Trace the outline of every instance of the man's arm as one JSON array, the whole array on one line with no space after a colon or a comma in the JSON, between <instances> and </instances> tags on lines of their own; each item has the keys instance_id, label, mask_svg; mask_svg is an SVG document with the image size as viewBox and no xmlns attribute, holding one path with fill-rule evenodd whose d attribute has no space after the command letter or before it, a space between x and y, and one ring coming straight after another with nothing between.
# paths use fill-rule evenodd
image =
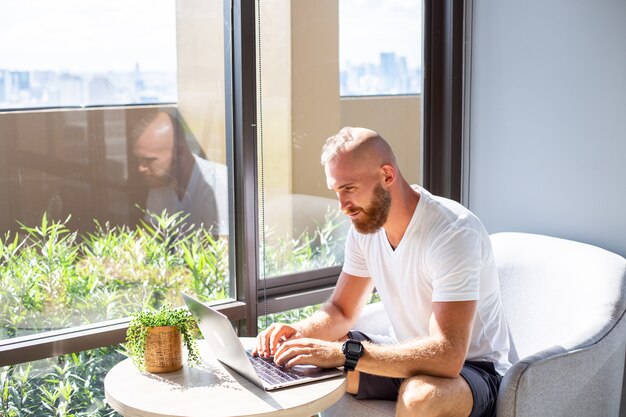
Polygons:
<instances>
[{"instance_id":1,"label":"man's arm","mask_svg":"<svg viewBox=\"0 0 626 417\"><path fill-rule=\"evenodd\" d=\"M365 344L365 353L358 363L357 370L363 372L379 375L404 378L420 374L444 377L455 377L459 375L467 354L477 303L476 301L459 301L455 302L434 302L429 326L430 336L425 338L396 345L381 346L370 344Z\"/></svg>"},{"instance_id":2,"label":"man's arm","mask_svg":"<svg viewBox=\"0 0 626 417\"><path fill-rule=\"evenodd\" d=\"M365 352L359 361L355 370L377 375L405 378L420 374L452 378L458 376L463 365L468 348L477 302L473 301L463 301L459 302L433 302L433 311L430 321L430 333L429 337L396 345L381 346L364 342ZM298 364L312 364L324 367L331 367L343 365L345 359L341 349L341 343L320 342L312 339L296 339L287 341L280 346L275 357L277 363L292 366Z\"/></svg>"},{"instance_id":3,"label":"man's arm","mask_svg":"<svg viewBox=\"0 0 626 417\"><path fill-rule=\"evenodd\" d=\"M328 302L323 305L320 310L304 321L295 324L295 326L303 337L313 338L325 340L336 340L346 335L359 316L363 307L371 294L373 288L373 284L370 278L357 277L341 272L336 286Z\"/></svg>"},{"instance_id":4,"label":"man's arm","mask_svg":"<svg viewBox=\"0 0 626 417\"><path fill-rule=\"evenodd\" d=\"M325 340L336 340L344 336L355 322L372 291L373 285L371 278L353 276L342 271L330 299L319 310L307 319L292 325L274 323L257 336L257 346L253 352L265 356L273 355L279 343L296 338L311 338Z\"/></svg>"}]
</instances>

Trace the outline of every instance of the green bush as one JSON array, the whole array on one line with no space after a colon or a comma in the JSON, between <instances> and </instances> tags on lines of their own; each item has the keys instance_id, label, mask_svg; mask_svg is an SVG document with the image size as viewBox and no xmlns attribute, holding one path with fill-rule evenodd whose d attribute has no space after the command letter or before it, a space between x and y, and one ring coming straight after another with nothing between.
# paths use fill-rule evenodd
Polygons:
<instances>
[{"instance_id":1,"label":"green bush","mask_svg":"<svg viewBox=\"0 0 626 417\"><path fill-rule=\"evenodd\" d=\"M106 405L104 399L103 382L106 372L125 357L111 346L98 349L65 355L57 358L6 367L0 370L0 415L7 417L38 416L77 417L106 417L119 415Z\"/></svg>"},{"instance_id":2,"label":"green bush","mask_svg":"<svg viewBox=\"0 0 626 417\"><path fill-rule=\"evenodd\" d=\"M0 319L4 333L0 337L5 338L119 318L128 316L138 309L157 308L165 303L178 304L180 290L193 292L206 300L224 299L228 293L228 245L225 239L217 239L204 229L187 230L181 214L153 216L153 220L134 229L123 226L115 227L97 225L96 232L81 236L65 227L67 222L49 222L45 214L40 225L35 227L21 225L22 234L6 235L0 241Z\"/></svg>"},{"instance_id":3,"label":"green bush","mask_svg":"<svg viewBox=\"0 0 626 417\"><path fill-rule=\"evenodd\" d=\"M325 215L325 220L323 224L317 225L314 232L305 231L295 238L288 236L275 236L272 228L266 227L265 239L261 241L260 255L263 273L262 277L268 277L343 264L343 248L345 237L336 238L335 233L342 223L341 214L338 210L329 209Z\"/></svg>"},{"instance_id":4,"label":"green bush","mask_svg":"<svg viewBox=\"0 0 626 417\"><path fill-rule=\"evenodd\" d=\"M45 214L38 226L21 225L20 233L0 235L0 340L47 331L130 316L138 310L156 309L165 304L179 305L179 291L189 291L206 301L224 299L229 295L228 240L213 236L208 230L188 228L182 214L160 213L135 228L96 224L95 232L81 235L67 227L68 221L50 221ZM98 349L65 355L50 359L0 368L0 417L41 416L73 417L102 416L118 416L104 402L103 379L110 368L124 358L124 352L118 347L104 347ZM341 263L342 243L333 239L332 233L338 225L336 213L328 213L325 224L318 226L313 233L305 232L296 239L279 238L261 249L263 253L265 277Z\"/></svg>"}]
</instances>

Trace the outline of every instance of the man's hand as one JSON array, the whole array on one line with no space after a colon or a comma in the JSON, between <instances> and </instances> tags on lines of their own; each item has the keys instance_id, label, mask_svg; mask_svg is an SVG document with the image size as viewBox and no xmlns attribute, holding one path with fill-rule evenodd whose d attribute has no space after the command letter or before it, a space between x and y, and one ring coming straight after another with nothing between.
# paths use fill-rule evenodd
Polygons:
<instances>
[{"instance_id":1,"label":"man's hand","mask_svg":"<svg viewBox=\"0 0 626 417\"><path fill-rule=\"evenodd\" d=\"M257 355L268 358L269 357L275 355L276 351L280 344L288 340L303 337L294 326L278 323L273 323L266 329L257 336L257 343L252 352L253 355Z\"/></svg>"},{"instance_id":2,"label":"man's hand","mask_svg":"<svg viewBox=\"0 0 626 417\"><path fill-rule=\"evenodd\" d=\"M330 342L316 339L304 338L299 338L286 341L280 344L274 355L274 362L279 365L283 365L289 368L295 365L314 365L325 368L330 368L340 366L345 363L345 357L341 349L342 344L339 342Z\"/></svg>"}]
</instances>

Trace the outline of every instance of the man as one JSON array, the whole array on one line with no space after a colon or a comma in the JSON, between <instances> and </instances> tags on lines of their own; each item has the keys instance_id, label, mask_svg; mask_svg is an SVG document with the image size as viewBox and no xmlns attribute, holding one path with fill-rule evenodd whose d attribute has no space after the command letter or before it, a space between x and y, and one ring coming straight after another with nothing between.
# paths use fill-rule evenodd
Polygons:
<instances>
[{"instance_id":1,"label":"man","mask_svg":"<svg viewBox=\"0 0 626 417\"><path fill-rule=\"evenodd\" d=\"M421 187L408 184L401 174L391 148L381 136L368 129L347 127L326 141L322 155L328 187L337 193L341 209L353 222L346 242L344 266L330 300L310 318L293 325L273 324L258 336L255 353L265 356L273 355L276 362L289 367L298 364L312 364L324 367L345 366L348 371L348 391L360 398L377 398L397 400L397 416L495 416L495 401L501 377L508 367L508 334L500 300L499 283L488 234L478 219L460 204L431 194ZM350 330L375 286L390 318L397 341L392 343L387 339Z\"/></svg>"},{"instance_id":2,"label":"man","mask_svg":"<svg viewBox=\"0 0 626 417\"><path fill-rule=\"evenodd\" d=\"M181 124L174 116L162 111L153 111L141 120L133 130L133 152L137 159L137 169L150 188L145 206L149 212L160 214L165 210L170 214L178 212L188 215L186 221L189 225L202 226L212 231L214 235L228 235L228 215L227 172L225 166L201 158L190 151Z\"/></svg>"}]
</instances>

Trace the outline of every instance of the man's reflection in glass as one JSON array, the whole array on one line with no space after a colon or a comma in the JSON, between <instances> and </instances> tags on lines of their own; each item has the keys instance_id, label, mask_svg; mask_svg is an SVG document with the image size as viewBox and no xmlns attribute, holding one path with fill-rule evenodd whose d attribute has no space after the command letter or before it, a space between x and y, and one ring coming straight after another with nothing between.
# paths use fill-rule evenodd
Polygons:
<instances>
[{"instance_id":1,"label":"man's reflection in glass","mask_svg":"<svg viewBox=\"0 0 626 417\"><path fill-rule=\"evenodd\" d=\"M165 209L169 213L182 212L188 215L186 221L189 225L202 226L211 230L212 234L224 236L228 234L228 218L227 171L225 165L206 160L192 153L189 148L182 125L177 118L163 111L155 111L144 117L132 131L133 152L137 160L137 170L150 188L146 204L147 210L158 215Z\"/></svg>"}]
</instances>

